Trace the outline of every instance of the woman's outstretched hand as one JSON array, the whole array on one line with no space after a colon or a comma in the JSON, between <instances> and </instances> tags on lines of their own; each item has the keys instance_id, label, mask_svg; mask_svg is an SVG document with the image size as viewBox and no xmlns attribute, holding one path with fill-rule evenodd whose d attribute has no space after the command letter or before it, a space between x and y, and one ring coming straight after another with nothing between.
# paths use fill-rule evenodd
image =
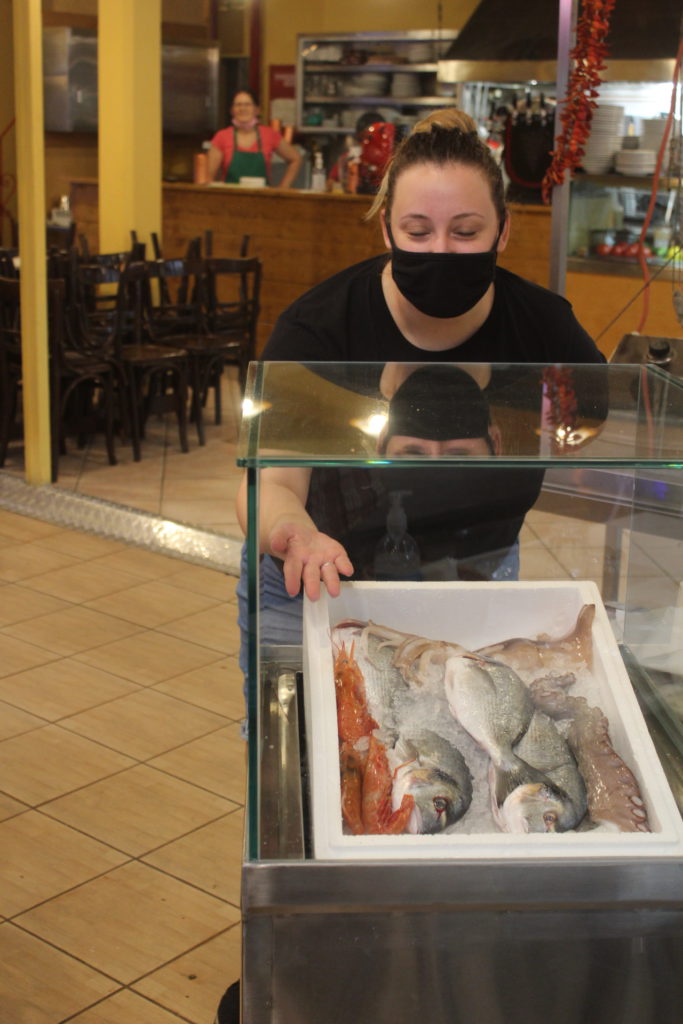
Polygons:
<instances>
[{"instance_id":1,"label":"woman's outstretched hand","mask_svg":"<svg viewBox=\"0 0 683 1024\"><path fill-rule=\"evenodd\" d=\"M292 522L280 522L270 533L269 546L272 553L283 560L285 586L288 594L293 597L299 593L302 581L307 598L317 600L320 595L320 581L324 582L331 597L337 597L340 591L340 575L349 576L354 572L353 567L342 545L327 535L300 523Z\"/></svg>"}]
</instances>

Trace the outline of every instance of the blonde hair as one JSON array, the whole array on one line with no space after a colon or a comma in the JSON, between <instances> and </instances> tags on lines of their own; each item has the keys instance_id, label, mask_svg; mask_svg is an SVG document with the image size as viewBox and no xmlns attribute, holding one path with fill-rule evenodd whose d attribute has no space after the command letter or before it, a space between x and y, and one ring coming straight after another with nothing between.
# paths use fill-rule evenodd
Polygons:
<instances>
[{"instance_id":1,"label":"blonde hair","mask_svg":"<svg viewBox=\"0 0 683 1024\"><path fill-rule=\"evenodd\" d=\"M455 107L447 107L432 112L414 125L410 133L399 145L389 161L380 186L364 219L369 220L384 209L388 219L391 208L397 177L409 167L421 163L434 163L441 165L452 162L478 167L488 180L493 201L501 223L506 215L503 178L501 171L486 143L479 136L476 123L472 117Z\"/></svg>"}]
</instances>

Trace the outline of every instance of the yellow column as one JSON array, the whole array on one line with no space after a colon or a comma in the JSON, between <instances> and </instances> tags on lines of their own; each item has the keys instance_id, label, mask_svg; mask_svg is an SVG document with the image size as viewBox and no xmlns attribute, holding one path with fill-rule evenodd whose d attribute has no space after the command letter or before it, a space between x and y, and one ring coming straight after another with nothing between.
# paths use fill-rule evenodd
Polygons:
<instances>
[{"instance_id":1,"label":"yellow column","mask_svg":"<svg viewBox=\"0 0 683 1024\"><path fill-rule=\"evenodd\" d=\"M18 202L18 214L20 238L22 330L23 406L26 480L32 484L45 484L51 481L50 436L50 416L46 281L46 235L44 177L42 34L41 0L14 0L13 11Z\"/></svg>"},{"instance_id":2,"label":"yellow column","mask_svg":"<svg viewBox=\"0 0 683 1024\"><path fill-rule=\"evenodd\" d=\"M161 35L161 0L98 0L99 237L101 252L123 251L130 247L130 230L136 230L139 241L149 242L151 232L156 231L161 238L162 203Z\"/></svg>"}]
</instances>

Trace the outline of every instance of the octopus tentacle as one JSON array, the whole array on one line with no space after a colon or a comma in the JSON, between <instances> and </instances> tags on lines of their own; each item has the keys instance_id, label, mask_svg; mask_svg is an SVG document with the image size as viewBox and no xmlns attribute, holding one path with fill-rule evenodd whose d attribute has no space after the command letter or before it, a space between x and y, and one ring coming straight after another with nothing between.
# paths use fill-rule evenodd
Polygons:
<instances>
[{"instance_id":1,"label":"octopus tentacle","mask_svg":"<svg viewBox=\"0 0 683 1024\"><path fill-rule=\"evenodd\" d=\"M590 707L585 698L569 696L562 687L570 686L574 678L570 675L557 678L546 676L531 683L529 688L535 704L551 717L558 719L572 719L567 738L586 785L589 815L597 825L613 825L623 832L650 832L645 806L635 777L611 743L608 720L599 707Z\"/></svg>"}]
</instances>

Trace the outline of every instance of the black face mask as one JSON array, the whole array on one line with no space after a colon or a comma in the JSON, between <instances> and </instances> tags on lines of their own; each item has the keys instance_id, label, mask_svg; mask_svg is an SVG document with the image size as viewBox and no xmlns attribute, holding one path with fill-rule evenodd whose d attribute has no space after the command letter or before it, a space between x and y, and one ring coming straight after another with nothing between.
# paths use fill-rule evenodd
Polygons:
<instances>
[{"instance_id":1,"label":"black face mask","mask_svg":"<svg viewBox=\"0 0 683 1024\"><path fill-rule=\"evenodd\" d=\"M447 253L412 252L396 247L388 221L386 226L391 246L391 270L394 281L402 295L423 314L437 318L451 318L469 312L484 295L494 279L499 232L491 250L487 252Z\"/></svg>"}]
</instances>

